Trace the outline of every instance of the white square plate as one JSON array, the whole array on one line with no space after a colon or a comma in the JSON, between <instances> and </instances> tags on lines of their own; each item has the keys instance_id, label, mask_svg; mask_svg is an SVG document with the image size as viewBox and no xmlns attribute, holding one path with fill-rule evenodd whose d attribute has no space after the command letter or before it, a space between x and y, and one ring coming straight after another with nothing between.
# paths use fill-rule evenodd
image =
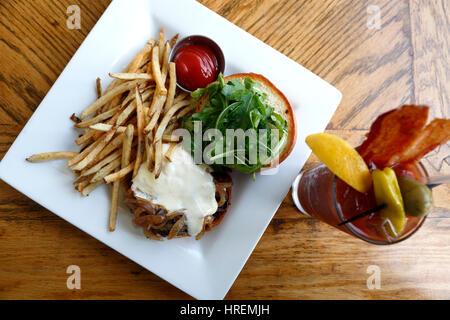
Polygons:
<instances>
[{"instance_id":1,"label":"white square plate","mask_svg":"<svg viewBox=\"0 0 450 320\"><path fill-rule=\"evenodd\" d=\"M0 165L0 176L4 181L67 221L194 297L200 299L222 299L230 288L288 191L293 180L308 158L310 151L304 142L305 137L309 134L323 131L341 100L341 93L336 89L306 69L195 1L160 0L114 0L73 57L3 159ZM101 75L105 88L109 81L107 72L121 72L150 37L157 37L161 25L169 37L179 32L181 37L193 34L203 34L215 40L222 48L226 61L225 75L244 72L253 72L265 75L288 97L295 111L298 123L298 140L293 152L280 166L275 175L257 175L255 182L250 176L235 174L231 208L221 224L198 241L188 238L159 242L146 239L141 230L133 226L131 213L124 207L120 208L117 230L112 233L107 230L109 207L109 193L105 185L96 190L87 198L83 198L72 186L74 176L63 161L34 164L25 161L26 157L35 153L64 150L77 150L74 141L78 134L69 118L73 112L79 113L95 100L95 79Z\"/></svg>"}]
</instances>

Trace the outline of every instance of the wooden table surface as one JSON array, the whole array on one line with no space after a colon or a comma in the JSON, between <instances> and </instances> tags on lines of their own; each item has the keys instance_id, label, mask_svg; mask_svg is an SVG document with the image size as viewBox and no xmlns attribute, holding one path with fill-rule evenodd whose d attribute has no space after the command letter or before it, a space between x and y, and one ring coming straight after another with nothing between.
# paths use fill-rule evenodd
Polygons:
<instances>
[{"instance_id":1,"label":"wooden table surface","mask_svg":"<svg viewBox=\"0 0 450 320\"><path fill-rule=\"evenodd\" d=\"M450 118L450 2L430 0L301 0L297 1L257 0L201 0L203 4L331 83L343 93L343 100L326 130L357 145L377 115L406 103L431 105L433 116ZM419 232L405 242L391 246L374 246L353 238L314 219L300 216L288 194L265 233L226 297L234 299L450 299L450 190L447 185L433 190L436 208ZM0 180L0 299L189 299L189 296L38 205ZM1 0L0 5L0 155L1 159L79 46L111 1L69 0ZM450 148L448 143L430 154L425 161L428 170L433 174L450 173ZM67 7L76 3L81 8L81 30L71 30L66 27ZM78 265L81 269L81 290L69 290L66 286L68 265ZM380 289L367 289L368 266L379 266L381 278ZM311 157L306 166L313 164L315 160Z\"/></svg>"}]
</instances>

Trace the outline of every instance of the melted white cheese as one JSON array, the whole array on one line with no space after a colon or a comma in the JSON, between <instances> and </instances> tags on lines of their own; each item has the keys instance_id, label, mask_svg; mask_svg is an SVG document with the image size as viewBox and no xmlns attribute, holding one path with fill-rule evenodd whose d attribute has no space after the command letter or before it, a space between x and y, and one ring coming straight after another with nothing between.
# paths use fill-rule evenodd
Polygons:
<instances>
[{"instance_id":1,"label":"melted white cheese","mask_svg":"<svg viewBox=\"0 0 450 320\"><path fill-rule=\"evenodd\" d=\"M204 218L217 212L218 205L215 196L216 190L212 175L205 171L205 169L195 164L192 156L179 145L173 150L171 157L172 163L164 158L160 175L156 180L153 173L148 170L146 165L141 165L137 174L133 180L132 189L136 196L150 201L155 204L161 205L169 212L180 211L185 214L189 235L195 236L202 230ZM163 152L165 153L168 148L168 144L163 144Z\"/></svg>"}]
</instances>

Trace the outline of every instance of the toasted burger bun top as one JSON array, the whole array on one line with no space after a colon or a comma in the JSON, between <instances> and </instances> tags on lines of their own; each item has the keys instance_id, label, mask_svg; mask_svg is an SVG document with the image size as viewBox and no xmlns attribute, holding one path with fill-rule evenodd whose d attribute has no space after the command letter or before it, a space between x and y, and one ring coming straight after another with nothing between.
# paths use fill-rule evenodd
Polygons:
<instances>
[{"instance_id":1,"label":"toasted burger bun top","mask_svg":"<svg viewBox=\"0 0 450 320\"><path fill-rule=\"evenodd\" d=\"M266 102L269 106L273 107L276 113L280 114L287 123L288 137L285 145L279 156L279 163L285 160L294 148L297 136L297 127L295 115L292 107L285 95L266 78L260 74L250 73L241 73L228 76L224 78L225 82L235 79L239 79L243 82L246 78L250 78L259 84L262 91L267 94L267 98ZM269 168L277 164L273 163L265 167Z\"/></svg>"}]
</instances>

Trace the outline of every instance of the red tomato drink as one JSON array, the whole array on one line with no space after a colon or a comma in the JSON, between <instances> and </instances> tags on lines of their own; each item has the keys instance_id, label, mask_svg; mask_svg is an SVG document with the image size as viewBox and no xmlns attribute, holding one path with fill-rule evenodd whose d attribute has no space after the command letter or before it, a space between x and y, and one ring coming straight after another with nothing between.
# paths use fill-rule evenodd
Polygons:
<instances>
[{"instance_id":1,"label":"red tomato drink","mask_svg":"<svg viewBox=\"0 0 450 320\"><path fill-rule=\"evenodd\" d=\"M373 188L366 193L360 193L335 176L324 164L306 171L301 174L294 185L293 192L293 199L299 210L308 215L318 219L351 235L375 244L389 244L398 242L405 239L414 233L422 224L427 216L415 217L406 215L406 224L404 229L397 239L392 239L383 232L382 223L378 212L376 212L343 225L339 226L340 223L377 206L374 195ZM393 168L398 178L406 176L421 182L426 182L427 173L420 163L418 164L406 164L399 166Z\"/></svg>"},{"instance_id":2,"label":"red tomato drink","mask_svg":"<svg viewBox=\"0 0 450 320\"><path fill-rule=\"evenodd\" d=\"M323 164L298 175L293 184L292 196L295 204L299 210L347 233L373 244L390 244L399 242L407 238L420 228L433 207L432 193L426 184L429 179L427 173L420 160L432 150L450 140L450 119L437 118L428 123L429 106L405 105L384 113L376 118L361 145L356 149L343 139L327 133L318 133L307 136L305 141L317 157L321 160Z\"/></svg>"}]
</instances>

